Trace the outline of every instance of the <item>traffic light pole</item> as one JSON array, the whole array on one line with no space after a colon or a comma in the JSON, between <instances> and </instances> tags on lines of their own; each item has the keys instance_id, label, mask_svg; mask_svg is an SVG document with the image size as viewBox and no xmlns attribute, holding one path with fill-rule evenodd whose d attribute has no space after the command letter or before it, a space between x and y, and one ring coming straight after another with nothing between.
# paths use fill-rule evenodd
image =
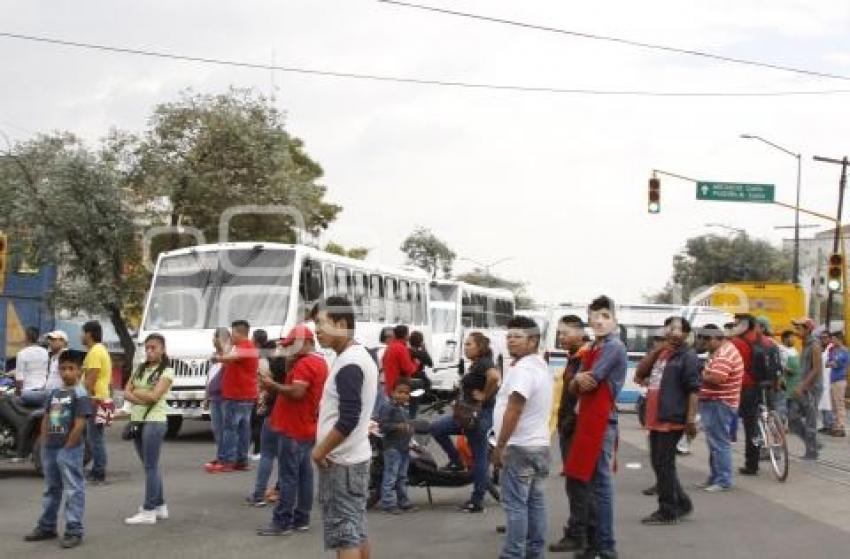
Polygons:
<instances>
[{"instance_id":1,"label":"traffic light pole","mask_svg":"<svg viewBox=\"0 0 850 559\"><path fill-rule=\"evenodd\" d=\"M833 244L833 253L844 253L844 242L840 240L843 236L841 223L843 211L844 195L847 178L847 169L850 162L846 156L841 160L817 156L814 156L815 161L842 165L842 170L839 185L839 190L836 225ZM842 265L845 269L842 273L842 290L844 297L843 303L845 311L845 330L849 324L846 323L847 309L850 304L847 297L846 274L846 260ZM828 290L827 308L826 315L826 327L828 331L831 327L832 307L834 295L834 290Z\"/></svg>"}]
</instances>

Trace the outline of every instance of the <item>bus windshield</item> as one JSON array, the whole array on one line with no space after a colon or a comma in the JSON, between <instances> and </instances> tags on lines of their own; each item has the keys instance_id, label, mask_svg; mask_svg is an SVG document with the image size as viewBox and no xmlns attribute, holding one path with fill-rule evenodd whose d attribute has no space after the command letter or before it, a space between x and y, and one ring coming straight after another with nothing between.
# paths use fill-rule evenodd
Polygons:
<instances>
[{"instance_id":1,"label":"bus windshield","mask_svg":"<svg viewBox=\"0 0 850 559\"><path fill-rule=\"evenodd\" d=\"M196 329L210 329L222 326L229 327L234 320L245 320L254 326L284 324L289 305L294 263L294 252L290 250L266 249L259 246L254 248L217 251L192 252L163 258L153 281L150 299L144 323L145 330Z\"/></svg>"}]
</instances>

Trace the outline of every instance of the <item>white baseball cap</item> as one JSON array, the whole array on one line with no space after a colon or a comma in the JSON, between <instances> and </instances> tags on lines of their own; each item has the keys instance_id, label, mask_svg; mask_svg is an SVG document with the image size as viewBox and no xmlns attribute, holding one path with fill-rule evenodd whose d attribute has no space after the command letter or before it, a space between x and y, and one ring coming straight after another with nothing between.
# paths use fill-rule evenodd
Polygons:
<instances>
[{"instance_id":1,"label":"white baseball cap","mask_svg":"<svg viewBox=\"0 0 850 559\"><path fill-rule=\"evenodd\" d=\"M48 339L61 339L67 343L69 340L68 335L63 331L59 330L55 330L48 333L45 337Z\"/></svg>"}]
</instances>

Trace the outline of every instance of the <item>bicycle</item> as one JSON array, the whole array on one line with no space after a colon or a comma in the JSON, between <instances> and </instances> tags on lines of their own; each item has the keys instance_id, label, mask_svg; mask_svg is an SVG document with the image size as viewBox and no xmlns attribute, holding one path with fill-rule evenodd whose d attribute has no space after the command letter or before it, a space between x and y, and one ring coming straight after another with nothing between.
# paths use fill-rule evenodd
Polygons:
<instances>
[{"instance_id":1,"label":"bicycle","mask_svg":"<svg viewBox=\"0 0 850 559\"><path fill-rule=\"evenodd\" d=\"M789 473L789 456L784 423L777 412L768 406L768 388L763 386L759 408L757 421L759 432L757 439L753 441L756 446L766 449L769 455L773 472L779 482L785 482Z\"/></svg>"}]
</instances>

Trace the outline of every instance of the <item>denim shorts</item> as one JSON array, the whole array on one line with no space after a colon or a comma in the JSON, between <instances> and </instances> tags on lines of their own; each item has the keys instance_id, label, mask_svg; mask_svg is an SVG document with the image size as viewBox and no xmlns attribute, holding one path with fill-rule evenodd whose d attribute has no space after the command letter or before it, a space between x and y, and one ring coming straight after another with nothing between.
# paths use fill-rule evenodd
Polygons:
<instances>
[{"instance_id":1,"label":"denim shorts","mask_svg":"<svg viewBox=\"0 0 850 559\"><path fill-rule=\"evenodd\" d=\"M366 509L369 479L369 460L358 464L348 465L331 464L329 469L319 469L319 500L322 506L324 541L326 550L337 550L357 548L367 541Z\"/></svg>"}]
</instances>

